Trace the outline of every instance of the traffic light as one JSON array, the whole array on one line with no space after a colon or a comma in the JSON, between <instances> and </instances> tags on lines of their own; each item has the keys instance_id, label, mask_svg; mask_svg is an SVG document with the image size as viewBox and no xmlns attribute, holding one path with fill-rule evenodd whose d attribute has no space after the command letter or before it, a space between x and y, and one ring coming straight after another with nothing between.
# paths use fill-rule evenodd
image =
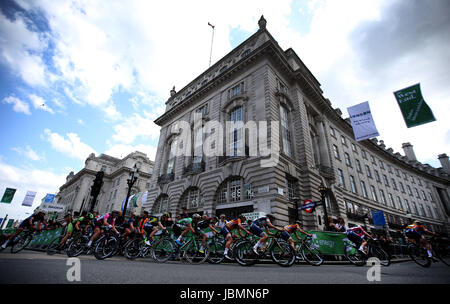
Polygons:
<instances>
[{"instance_id":1,"label":"traffic light","mask_svg":"<svg viewBox=\"0 0 450 304\"><path fill-rule=\"evenodd\" d=\"M98 171L100 172L97 172L96 176L93 182L93 186L91 188L91 196L98 196L98 195L103 184L103 180L104 172L102 171Z\"/></svg>"}]
</instances>

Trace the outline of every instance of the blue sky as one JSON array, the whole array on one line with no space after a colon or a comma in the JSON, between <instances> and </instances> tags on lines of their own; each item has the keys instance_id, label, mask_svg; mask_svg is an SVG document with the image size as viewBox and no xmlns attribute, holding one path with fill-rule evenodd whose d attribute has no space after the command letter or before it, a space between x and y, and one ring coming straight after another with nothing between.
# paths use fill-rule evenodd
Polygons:
<instances>
[{"instance_id":1,"label":"blue sky","mask_svg":"<svg viewBox=\"0 0 450 304\"><path fill-rule=\"evenodd\" d=\"M2 195L6 186L19 189L11 205L0 204L0 218L6 213L21 218L40 204L40 200L47 193L55 193L69 172L81 170L87 156L92 152L122 157L137 149L154 159L160 129L152 121L164 112L164 104L173 85L180 89L208 68L211 34L210 22L216 26L212 61L215 62L254 33L261 14L268 20L267 28L283 49L292 47L320 82L325 96L347 116L346 107L369 100L381 138L397 152L403 153L400 146L404 142L411 142L420 161L438 167L437 154L448 152L450 133L444 118L450 114L449 55L448 31L447 18L439 13L449 7L444 0L430 1L373 0L363 1L350 0L270 1L197 1L191 4L184 1L90 1L8 0L0 2L0 141L0 191ZM424 98L433 110L438 121L418 128L407 129L391 92L421 81ZM37 191L38 195L32 208L19 207L27 190ZM393 22L407 4L412 19L423 20L410 27L409 17ZM425 32L424 43L416 43L414 32Z\"/></svg>"}]
</instances>

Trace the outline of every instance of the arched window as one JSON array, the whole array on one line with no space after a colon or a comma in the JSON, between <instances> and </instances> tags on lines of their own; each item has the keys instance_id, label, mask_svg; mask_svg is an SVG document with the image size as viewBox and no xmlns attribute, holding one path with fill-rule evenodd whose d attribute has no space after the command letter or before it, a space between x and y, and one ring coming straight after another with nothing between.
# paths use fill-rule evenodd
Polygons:
<instances>
[{"instance_id":1,"label":"arched window","mask_svg":"<svg viewBox=\"0 0 450 304\"><path fill-rule=\"evenodd\" d=\"M246 181L241 177L233 177L223 182L218 188L216 192L216 201L218 205L223 204L234 203L242 201L250 200L254 198L254 194L252 189L251 184Z\"/></svg>"},{"instance_id":2,"label":"arched window","mask_svg":"<svg viewBox=\"0 0 450 304\"><path fill-rule=\"evenodd\" d=\"M199 211L203 206L203 202L200 194L200 190L196 187L190 187L185 191L181 197L180 202L180 208L185 208L188 212L192 212Z\"/></svg>"},{"instance_id":3,"label":"arched window","mask_svg":"<svg viewBox=\"0 0 450 304\"><path fill-rule=\"evenodd\" d=\"M167 194L161 194L156 200L153 206L152 211L153 214L161 214L169 211L169 199Z\"/></svg>"}]
</instances>

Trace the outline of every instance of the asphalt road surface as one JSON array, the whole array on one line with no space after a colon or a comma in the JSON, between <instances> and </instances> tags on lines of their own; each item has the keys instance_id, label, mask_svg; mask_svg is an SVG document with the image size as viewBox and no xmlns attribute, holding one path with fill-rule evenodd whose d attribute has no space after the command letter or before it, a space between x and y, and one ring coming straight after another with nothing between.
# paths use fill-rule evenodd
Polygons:
<instances>
[{"instance_id":1,"label":"asphalt road surface","mask_svg":"<svg viewBox=\"0 0 450 304\"><path fill-rule=\"evenodd\" d=\"M75 279L74 264L67 265L68 257L61 254L50 256L43 252L23 251L16 254L11 254L8 249L0 253L0 284L28 283L51 284L72 284L76 283L93 284L122 284L126 283L151 284L262 284L325 284L329 283L338 284L407 284L450 284L450 267L440 262L434 264L429 268L423 268L411 261L394 263L387 267L381 267L380 281L368 281L367 274L370 267L359 267L347 264L335 265L324 264L318 267L301 264L286 268L271 264L259 264L249 267L243 267L237 264L228 264L212 265L207 263L199 265L192 265L178 261L159 264L154 262L150 259L139 259L131 261L121 257L115 257L101 261L97 260L92 256L79 256L80 264L79 281L69 281L68 276Z\"/></svg>"}]
</instances>

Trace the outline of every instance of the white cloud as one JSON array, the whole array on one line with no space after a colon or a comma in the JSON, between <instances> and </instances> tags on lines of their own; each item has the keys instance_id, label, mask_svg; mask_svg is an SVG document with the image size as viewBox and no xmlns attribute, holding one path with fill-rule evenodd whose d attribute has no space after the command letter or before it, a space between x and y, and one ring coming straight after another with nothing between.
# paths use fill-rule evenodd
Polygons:
<instances>
[{"instance_id":1,"label":"white cloud","mask_svg":"<svg viewBox=\"0 0 450 304\"><path fill-rule=\"evenodd\" d=\"M27 145L25 149L19 147L15 147L11 149L14 151L15 151L21 155L22 155L34 161L37 161L42 159L31 147Z\"/></svg>"},{"instance_id":2,"label":"white cloud","mask_svg":"<svg viewBox=\"0 0 450 304\"><path fill-rule=\"evenodd\" d=\"M45 171L32 168L22 168L13 166L5 163L0 158L0 187L1 195L3 195L3 191L8 187L17 189L15 195L11 204L2 204L1 214L2 218L7 213L9 218L18 219L23 219L28 215L24 214L27 212L31 214L36 207L40 205L42 198L48 193L56 193L61 185L64 184L65 180L66 174L61 174L59 175L49 171ZM36 191L37 194L32 207L25 207L21 206L23 200L27 191Z\"/></svg>"},{"instance_id":3,"label":"white cloud","mask_svg":"<svg viewBox=\"0 0 450 304\"><path fill-rule=\"evenodd\" d=\"M29 30L26 25L25 21L25 17L20 14L15 14L15 20L11 21L0 13L0 61L8 65L14 73L21 77L23 81L32 86L46 86L46 76L47 72L43 61L40 54L47 46L47 40L44 34L40 34Z\"/></svg>"},{"instance_id":4,"label":"white cloud","mask_svg":"<svg viewBox=\"0 0 450 304\"><path fill-rule=\"evenodd\" d=\"M120 158L122 158L133 152L137 151L145 153L151 160L155 160L157 148L153 146L149 145L142 144L134 145L118 144L114 144L116 145L110 145L109 149L105 151L105 154L115 157Z\"/></svg>"},{"instance_id":5,"label":"white cloud","mask_svg":"<svg viewBox=\"0 0 450 304\"><path fill-rule=\"evenodd\" d=\"M70 157L78 159L83 161L92 153L97 154L93 148L86 144L82 142L77 134L73 133L66 133L67 139L65 137L53 132L48 129L44 130L45 135L45 139L51 143L52 148L62 153L64 153Z\"/></svg>"},{"instance_id":6,"label":"white cloud","mask_svg":"<svg viewBox=\"0 0 450 304\"><path fill-rule=\"evenodd\" d=\"M54 112L45 102L43 98L38 96L34 94L30 94L29 97L35 109L42 110L46 111L52 114L54 114Z\"/></svg>"},{"instance_id":7,"label":"white cloud","mask_svg":"<svg viewBox=\"0 0 450 304\"><path fill-rule=\"evenodd\" d=\"M16 112L21 112L27 115L31 115L30 108L29 110L29 105L27 102L20 100L20 99L13 96L10 96L3 99L3 101L4 103L13 104L13 110Z\"/></svg>"},{"instance_id":8,"label":"white cloud","mask_svg":"<svg viewBox=\"0 0 450 304\"><path fill-rule=\"evenodd\" d=\"M136 140L139 136L142 140L151 139L158 139L160 131L160 127L155 124L153 120L156 118L154 114L153 115L149 113L145 112L143 115L136 113L126 119L123 123L115 125L114 128L115 133L113 134L112 139L117 142L126 144L130 144Z\"/></svg>"},{"instance_id":9,"label":"white cloud","mask_svg":"<svg viewBox=\"0 0 450 304\"><path fill-rule=\"evenodd\" d=\"M84 121L82 119L78 119L77 121L80 125L84 125Z\"/></svg>"}]
</instances>

